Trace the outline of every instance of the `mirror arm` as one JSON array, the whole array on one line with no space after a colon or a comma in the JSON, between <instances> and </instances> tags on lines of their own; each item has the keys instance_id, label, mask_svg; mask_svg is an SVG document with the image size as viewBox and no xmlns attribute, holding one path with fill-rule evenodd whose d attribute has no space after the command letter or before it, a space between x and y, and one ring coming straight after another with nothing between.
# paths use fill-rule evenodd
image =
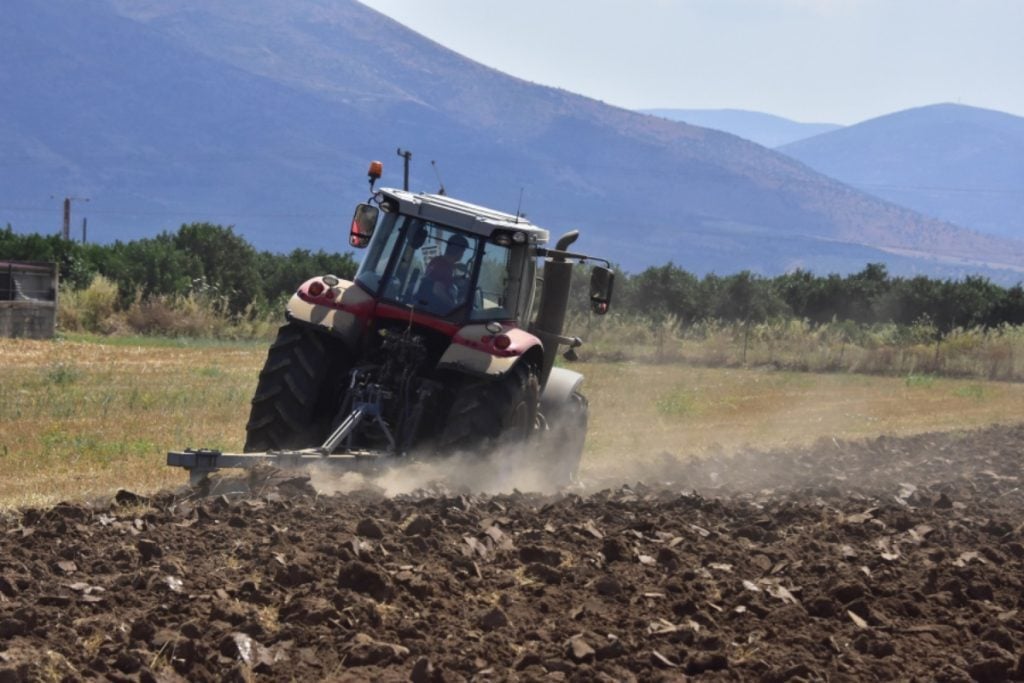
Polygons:
<instances>
[{"instance_id":1,"label":"mirror arm","mask_svg":"<svg viewBox=\"0 0 1024 683\"><path fill-rule=\"evenodd\" d=\"M595 257L583 254L553 249L540 248L535 251L538 257L550 257L558 259L576 259L581 263L592 261L600 263L609 269L613 268L611 262L605 259L599 257Z\"/></svg>"}]
</instances>

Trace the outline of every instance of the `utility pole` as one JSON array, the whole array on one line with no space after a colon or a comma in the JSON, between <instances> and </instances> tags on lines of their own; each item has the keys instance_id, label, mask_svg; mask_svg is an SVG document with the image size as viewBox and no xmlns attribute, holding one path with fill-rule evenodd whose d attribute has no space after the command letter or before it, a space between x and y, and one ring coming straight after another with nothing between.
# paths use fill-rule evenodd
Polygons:
<instances>
[{"instance_id":1,"label":"utility pole","mask_svg":"<svg viewBox=\"0 0 1024 683\"><path fill-rule=\"evenodd\" d=\"M82 223L82 243L86 245L87 239L87 218L83 216Z\"/></svg>"},{"instance_id":2,"label":"utility pole","mask_svg":"<svg viewBox=\"0 0 1024 683\"><path fill-rule=\"evenodd\" d=\"M412 152L407 150L403 151L400 147L397 151L398 156L402 157L404 161L403 189L407 191L409 190L409 168Z\"/></svg>"},{"instance_id":3,"label":"utility pole","mask_svg":"<svg viewBox=\"0 0 1024 683\"><path fill-rule=\"evenodd\" d=\"M63 212L62 235L64 240L70 240L70 223L71 201L70 197L65 197L63 204Z\"/></svg>"},{"instance_id":4,"label":"utility pole","mask_svg":"<svg viewBox=\"0 0 1024 683\"><path fill-rule=\"evenodd\" d=\"M63 201L63 212L62 235L64 240L70 240L70 231L71 203L73 201L78 201L89 202L91 198L83 197L76 197L66 196Z\"/></svg>"}]
</instances>

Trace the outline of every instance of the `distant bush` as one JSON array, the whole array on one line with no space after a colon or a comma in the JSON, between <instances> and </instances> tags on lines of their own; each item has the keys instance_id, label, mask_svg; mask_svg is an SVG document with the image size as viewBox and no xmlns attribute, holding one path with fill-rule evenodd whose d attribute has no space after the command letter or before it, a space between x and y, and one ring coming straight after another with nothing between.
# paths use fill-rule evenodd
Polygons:
<instances>
[{"instance_id":1,"label":"distant bush","mask_svg":"<svg viewBox=\"0 0 1024 683\"><path fill-rule=\"evenodd\" d=\"M175 297L160 295L134 301L125 312L125 319L130 329L139 334L160 336L216 338L225 336L225 330L230 327L230 318L214 302L192 295Z\"/></svg>"},{"instance_id":2,"label":"distant bush","mask_svg":"<svg viewBox=\"0 0 1024 683\"><path fill-rule=\"evenodd\" d=\"M116 285L98 275L89 288L78 291L71 290L62 294L58 307L58 324L61 331L103 334L133 334L175 337L235 339L268 339L281 322L281 311L277 310L272 314L259 314L252 308L240 314L231 314L223 301L193 293L185 296L138 296L126 306L119 303Z\"/></svg>"},{"instance_id":3,"label":"distant bush","mask_svg":"<svg viewBox=\"0 0 1024 683\"><path fill-rule=\"evenodd\" d=\"M63 330L109 334L118 328L116 317L118 306L118 289L115 283L101 275L95 275L87 288L76 290L64 288L59 298L58 311L58 325Z\"/></svg>"}]
</instances>

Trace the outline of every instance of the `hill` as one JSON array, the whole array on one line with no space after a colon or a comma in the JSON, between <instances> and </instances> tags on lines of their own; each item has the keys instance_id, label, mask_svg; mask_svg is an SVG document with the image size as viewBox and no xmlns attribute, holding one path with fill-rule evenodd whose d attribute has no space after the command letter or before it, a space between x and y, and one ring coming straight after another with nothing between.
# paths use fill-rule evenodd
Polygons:
<instances>
[{"instance_id":1,"label":"hill","mask_svg":"<svg viewBox=\"0 0 1024 683\"><path fill-rule=\"evenodd\" d=\"M1024 233L1024 118L1000 112L954 104L938 104L895 113L784 146L780 150L816 169L857 188L928 215L991 234L1020 238Z\"/></svg>"},{"instance_id":2,"label":"hill","mask_svg":"<svg viewBox=\"0 0 1024 683\"><path fill-rule=\"evenodd\" d=\"M385 184L401 184L396 147L414 150L413 189L437 188L429 160L436 159L450 193L470 200L515 211L522 192L524 213L554 232L582 227L587 249L605 252L629 270L672 260L694 272L752 270L771 274L797 265L818 270L855 271L867 261L887 261L892 272L964 273L986 267L1016 270L1024 267L1024 244L993 239L921 216L845 186L784 155L729 134L623 110L584 97L520 80L468 60L352 0L235 0L198 4L184 0L9 0L0 16L0 35L8 68L0 69L0 85L10 105L0 109L0 224L9 221L19 230L58 230L60 196L90 197L91 203L75 205L76 216L89 215L89 235L103 241L145 236L195 220L232 224L260 249L341 248L352 204L366 197L365 167L371 157L388 162Z\"/></svg>"},{"instance_id":3,"label":"hill","mask_svg":"<svg viewBox=\"0 0 1024 683\"><path fill-rule=\"evenodd\" d=\"M804 123L762 112L733 109L647 109L640 112L672 120L727 132L757 143L766 147L773 148L803 139L842 128L839 124L825 123Z\"/></svg>"}]
</instances>

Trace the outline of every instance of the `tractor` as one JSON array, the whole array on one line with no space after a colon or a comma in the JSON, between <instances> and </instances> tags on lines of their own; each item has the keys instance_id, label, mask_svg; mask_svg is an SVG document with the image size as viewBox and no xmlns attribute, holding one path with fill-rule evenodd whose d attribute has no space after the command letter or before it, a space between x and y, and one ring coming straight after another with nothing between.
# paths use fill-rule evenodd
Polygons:
<instances>
[{"instance_id":1,"label":"tractor","mask_svg":"<svg viewBox=\"0 0 1024 683\"><path fill-rule=\"evenodd\" d=\"M372 470L408 459L483 452L505 444L528 444L517 451L553 483L567 484L576 478L586 432L588 404L581 391L582 374L554 365L561 346L570 360L582 340L562 334L575 264L592 263L588 301L595 315L607 313L615 276L608 261L569 250L579 231L567 232L549 249L549 233L524 218L455 199L443 193L413 193L405 189L373 189L383 170L380 162L371 163L369 174L371 198L355 207L348 244L366 252L352 282L329 274L304 281L287 304L284 323L271 345L252 400L243 453L233 454L203 448L168 453L168 464L187 468L195 484L217 469L268 463L279 468L324 463L358 471Z\"/></svg>"}]
</instances>

